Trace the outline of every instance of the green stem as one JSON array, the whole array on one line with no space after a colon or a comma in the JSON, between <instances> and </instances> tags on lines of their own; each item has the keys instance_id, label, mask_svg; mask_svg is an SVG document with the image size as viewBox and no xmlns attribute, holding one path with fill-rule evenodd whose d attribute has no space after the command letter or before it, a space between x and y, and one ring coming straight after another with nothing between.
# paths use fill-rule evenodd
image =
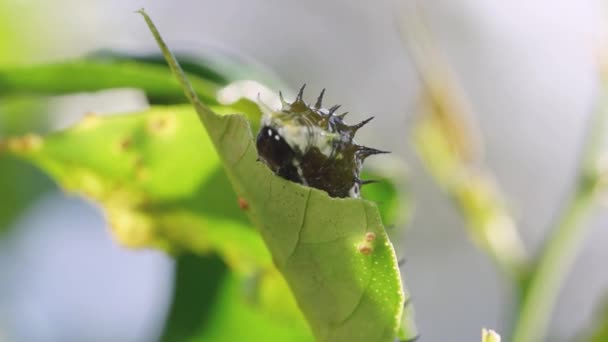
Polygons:
<instances>
[{"instance_id":1,"label":"green stem","mask_svg":"<svg viewBox=\"0 0 608 342\"><path fill-rule=\"evenodd\" d=\"M548 240L535 268L531 274L528 285L524 290L523 299L513 335L513 342L536 342L544 340L553 309L564 279L567 275L586 236L588 226L582 223L592 208L600 189L604 182L602 172L597 168L603 135L608 113L608 86L604 84L597 112L591 127L591 135L586 150L583 170L579 179L576 192L569 204L556 229Z\"/></svg>"},{"instance_id":2,"label":"green stem","mask_svg":"<svg viewBox=\"0 0 608 342\"><path fill-rule=\"evenodd\" d=\"M586 225L580 223L591 208L594 196L581 192L576 196L550 241L540 259L537 267L533 274L523 300L522 306L514 334L513 342L535 342L543 340L553 307L558 293L565 277L568 273L587 231Z\"/></svg>"}]
</instances>

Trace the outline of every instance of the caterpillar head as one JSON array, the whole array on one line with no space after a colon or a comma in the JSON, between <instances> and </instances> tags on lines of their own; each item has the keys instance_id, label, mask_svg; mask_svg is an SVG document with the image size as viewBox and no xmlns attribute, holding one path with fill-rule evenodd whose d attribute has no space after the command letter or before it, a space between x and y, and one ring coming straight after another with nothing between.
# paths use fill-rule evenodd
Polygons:
<instances>
[{"instance_id":1,"label":"caterpillar head","mask_svg":"<svg viewBox=\"0 0 608 342\"><path fill-rule=\"evenodd\" d=\"M288 180L323 190L333 197L360 197L360 186L369 183L359 179L363 161L369 156L386 152L356 144L353 139L356 132L374 117L370 118L358 124L349 126L344 123L343 118L348 113L334 114L340 106L336 105L328 109L321 107L325 89L321 93L313 107L303 101L304 84L293 103L288 103L281 97L282 108L277 112L265 107L260 131L257 137L256 142L259 158L276 174Z\"/></svg>"}]
</instances>

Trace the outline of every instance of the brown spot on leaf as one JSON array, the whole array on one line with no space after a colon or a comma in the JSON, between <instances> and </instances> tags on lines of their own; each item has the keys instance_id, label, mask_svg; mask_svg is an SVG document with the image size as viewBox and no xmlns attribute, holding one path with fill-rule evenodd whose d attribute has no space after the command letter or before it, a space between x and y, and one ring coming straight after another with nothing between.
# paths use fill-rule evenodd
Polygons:
<instances>
[{"instance_id":1,"label":"brown spot on leaf","mask_svg":"<svg viewBox=\"0 0 608 342\"><path fill-rule=\"evenodd\" d=\"M149 118L147 125L149 132L156 135L167 135L172 133L175 131L177 124L175 118L167 114L161 115L155 115Z\"/></svg>"},{"instance_id":2,"label":"brown spot on leaf","mask_svg":"<svg viewBox=\"0 0 608 342\"><path fill-rule=\"evenodd\" d=\"M357 248L358 248L359 252L364 255L368 255L372 253L373 251L373 247L368 244L364 243L360 244L359 244Z\"/></svg>"},{"instance_id":3,"label":"brown spot on leaf","mask_svg":"<svg viewBox=\"0 0 608 342\"><path fill-rule=\"evenodd\" d=\"M151 129L152 128L156 130L160 130L164 129L167 125L167 119L163 117L161 117L152 121L151 125Z\"/></svg>"},{"instance_id":4,"label":"brown spot on leaf","mask_svg":"<svg viewBox=\"0 0 608 342\"><path fill-rule=\"evenodd\" d=\"M376 234L373 232L369 232L365 234L365 240L368 242L373 242L376 238Z\"/></svg>"},{"instance_id":5,"label":"brown spot on leaf","mask_svg":"<svg viewBox=\"0 0 608 342\"><path fill-rule=\"evenodd\" d=\"M127 137L120 140L119 145L121 150L127 150L131 147L133 143L131 138Z\"/></svg>"},{"instance_id":6,"label":"brown spot on leaf","mask_svg":"<svg viewBox=\"0 0 608 342\"><path fill-rule=\"evenodd\" d=\"M238 199L238 204L241 209L245 211L249 209L249 204L244 198L240 197Z\"/></svg>"},{"instance_id":7,"label":"brown spot on leaf","mask_svg":"<svg viewBox=\"0 0 608 342\"><path fill-rule=\"evenodd\" d=\"M33 134L26 134L25 136L12 138L7 140L4 144L6 144L6 148L15 152L28 152L33 151L41 147L43 142L42 138L40 136Z\"/></svg>"}]
</instances>

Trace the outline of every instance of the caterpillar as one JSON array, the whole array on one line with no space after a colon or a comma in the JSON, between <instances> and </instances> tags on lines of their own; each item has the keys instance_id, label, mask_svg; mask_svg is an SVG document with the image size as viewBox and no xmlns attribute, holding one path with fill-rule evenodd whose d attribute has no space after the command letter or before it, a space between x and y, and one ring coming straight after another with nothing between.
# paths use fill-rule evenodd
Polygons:
<instances>
[{"instance_id":1,"label":"caterpillar","mask_svg":"<svg viewBox=\"0 0 608 342\"><path fill-rule=\"evenodd\" d=\"M291 181L326 191L331 197L360 197L360 187L374 182L360 179L362 164L368 156L389 152L355 144L354 137L357 131L373 119L371 117L357 124L349 126L343 120L348 113L336 114L341 105L336 105L327 109L321 106L326 89L322 90L313 106L306 103L303 98L305 83L300 89L293 103L288 103L279 91L281 107L278 111L273 110L260 101L260 107L263 111L260 130L256 139L258 159L266 164L276 175ZM395 342L414 342L420 337L418 336L405 340L396 339ZM403 306L410 304L408 299Z\"/></svg>"},{"instance_id":2,"label":"caterpillar","mask_svg":"<svg viewBox=\"0 0 608 342\"><path fill-rule=\"evenodd\" d=\"M277 112L261 104L263 112L261 127L256 139L258 158L263 162L277 175L288 180L325 191L332 197L360 197L360 186L374 182L360 179L362 164L367 157L388 152L356 144L354 138L357 131L373 119L373 116L355 125L346 125L343 119L349 113L335 114L341 105L336 105L327 109L321 106L326 89L322 90L313 106L306 103L303 98L305 83L300 89L295 100L291 103L287 102L279 91L281 107Z\"/></svg>"}]
</instances>

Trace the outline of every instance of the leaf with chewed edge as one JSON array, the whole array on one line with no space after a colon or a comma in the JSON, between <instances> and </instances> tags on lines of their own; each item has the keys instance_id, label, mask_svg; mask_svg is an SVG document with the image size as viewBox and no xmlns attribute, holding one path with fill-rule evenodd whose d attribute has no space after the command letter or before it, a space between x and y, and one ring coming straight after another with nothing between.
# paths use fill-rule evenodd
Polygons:
<instances>
[{"instance_id":1,"label":"leaf with chewed edge","mask_svg":"<svg viewBox=\"0 0 608 342\"><path fill-rule=\"evenodd\" d=\"M318 341L346 342L367 341L393 341L401 324L404 300L396 257L382 224L378 210L374 204L360 199L344 199L330 198L325 192L296 184L277 177L264 165L256 161L257 155L248 121L242 115L231 115L219 116L200 101L150 19L142 10L142 14L155 37L171 68L182 85L187 97L193 104L219 155L228 176L238 196L248 203L248 215L258 228L272 255L274 263L284 276ZM410 337L415 333L405 332Z\"/></svg>"}]
</instances>

